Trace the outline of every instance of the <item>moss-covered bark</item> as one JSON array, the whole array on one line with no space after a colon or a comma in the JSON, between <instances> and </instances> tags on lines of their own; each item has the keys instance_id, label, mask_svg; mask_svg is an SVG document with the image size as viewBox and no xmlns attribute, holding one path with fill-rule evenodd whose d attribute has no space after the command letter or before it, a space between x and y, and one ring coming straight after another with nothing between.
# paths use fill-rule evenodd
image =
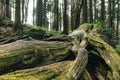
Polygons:
<instances>
[{"instance_id":1,"label":"moss-covered bark","mask_svg":"<svg viewBox=\"0 0 120 80\"><path fill-rule=\"evenodd\" d=\"M72 61L64 61L60 62L45 66L38 67L34 68L21 70L17 71L7 74L0 76L0 79L5 80L24 80L22 79L27 80L31 79L34 80L77 80L78 78L81 74L86 65L88 57L87 55L87 51L84 49L80 49L78 55L76 59Z\"/></svg>"},{"instance_id":2,"label":"moss-covered bark","mask_svg":"<svg viewBox=\"0 0 120 80\"><path fill-rule=\"evenodd\" d=\"M0 72L4 72L10 70L12 72L4 74L0 76L0 79L5 80L30 80L28 79L37 80L120 80L120 57L116 51L107 43L101 38L101 34L99 34L100 27L98 25L84 24L77 29L71 33L68 38L66 38L67 36L58 38L50 38L45 40L47 41L36 41L38 40L27 41L23 40L8 44L0 46ZM71 40L69 39L73 39L70 36L75 37L75 40ZM15 68L16 72L11 70ZM17 69L21 69L22 66L22 71ZM65 40L69 40L66 43ZM25 69L29 67L31 69Z\"/></svg>"},{"instance_id":3,"label":"moss-covered bark","mask_svg":"<svg viewBox=\"0 0 120 80\"><path fill-rule=\"evenodd\" d=\"M3 73L7 71L7 70L11 70L9 71L19 68L31 67L37 65L43 65L51 63L60 61L64 59L65 57L69 55L69 51L70 51L72 44L71 46L71 42L55 42L39 41L35 40L33 41L29 41L19 40L21 41L16 41L16 42L4 45L1 45L0 48L0 73Z\"/></svg>"}]
</instances>

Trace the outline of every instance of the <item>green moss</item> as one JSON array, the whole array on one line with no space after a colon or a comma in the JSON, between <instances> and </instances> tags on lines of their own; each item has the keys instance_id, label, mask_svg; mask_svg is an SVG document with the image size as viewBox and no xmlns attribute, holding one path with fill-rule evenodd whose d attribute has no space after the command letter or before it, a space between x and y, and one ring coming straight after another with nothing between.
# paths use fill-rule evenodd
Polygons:
<instances>
[{"instance_id":1,"label":"green moss","mask_svg":"<svg viewBox=\"0 0 120 80\"><path fill-rule=\"evenodd\" d=\"M34 72L34 71L31 73L32 72L28 73L15 73L11 75L12 74L3 75L5 76L0 76L0 79L5 80L24 80L22 79L26 80L30 80L28 79L35 80L51 80L58 76L58 73L53 72L48 70L44 71L43 71L39 73L40 72Z\"/></svg>"}]
</instances>

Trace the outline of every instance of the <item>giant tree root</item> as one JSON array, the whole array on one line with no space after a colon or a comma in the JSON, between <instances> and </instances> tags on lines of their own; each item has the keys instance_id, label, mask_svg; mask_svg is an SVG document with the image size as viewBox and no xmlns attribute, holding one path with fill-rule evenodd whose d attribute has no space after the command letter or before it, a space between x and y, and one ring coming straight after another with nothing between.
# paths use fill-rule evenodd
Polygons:
<instances>
[{"instance_id":1,"label":"giant tree root","mask_svg":"<svg viewBox=\"0 0 120 80\"><path fill-rule=\"evenodd\" d=\"M28 41L22 40L12 43L0 46L0 70L1 74L0 79L5 80L30 80L28 79L37 80L120 80L120 57L116 51L100 37L102 35L100 34L99 33L100 28L98 25L84 24L74 31L67 37L58 37L46 39L46 41L40 41L34 40ZM71 37L75 37L75 41L73 40L69 40L74 38ZM6 73L9 72L11 73Z\"/></svg>"}]
</instances>

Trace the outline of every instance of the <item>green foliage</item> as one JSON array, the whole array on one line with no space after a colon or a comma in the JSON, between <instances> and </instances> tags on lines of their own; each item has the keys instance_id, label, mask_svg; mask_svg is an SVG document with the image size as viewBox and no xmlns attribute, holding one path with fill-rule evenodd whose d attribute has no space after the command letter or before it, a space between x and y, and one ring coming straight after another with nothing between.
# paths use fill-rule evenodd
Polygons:
<instances>
[{"instance_id":1,"label":"green foliage","mask_svg":"<svg viewBox=\"0 0 120 80\"><path fill-rule=\"evenodd\" d=\"M33 25L24 24L23 27L24 25L23 34L23 38L31 37L35 39L42 39L47 38L51 36L56 36L61 34L61 32L55 31L48 31L48 28L44 26L40 26L42 27Z\"/></svg>"},{"instance_id":2,"label":"green foliage","mask_svg":"<svg viewBox=\"0 0 120 80\"><path fill-rule=\"evenodd\" d=\"M119 40L116 45L116 48L115 48L118 53L120 54L120 40Z\"/></svg>"},{"instance_id":3,"label":"green foliage","mask_svg":"<svg viewBox=\"0 0 120 80\"><path fill-rule=\"evenodd\" d=\"M89 55L92 54L100 57L99 53L95 52L97 51L92 50L88 52Z\"/></svg>"},{"instance_id":4,"label":"green foliage","mask_svg":"<svg viewBox=\"0 0 120 80\"><path fill-rule=\"evenodd\" d=\"M114 39L114 29L112 27L108 26L106 22L101 21L101 22L96 23L99 25L100 25L101 29L101 34L105 35L106 36L110 39Z\"/></svg>"},{"instance_id":5,"label":"green foliage","mask_svg":"<svg viewBox=\"0 0 120 80\"><path fill-rule=\"evenodd\" d=\"M113 27L108 26L106 22L101 21L101 22L96 23L101 27L101 29L100 33L104 35L111 41L115 41L115 37L116 38L114 34L114 30Z\"/></svg>"}]
</instances>

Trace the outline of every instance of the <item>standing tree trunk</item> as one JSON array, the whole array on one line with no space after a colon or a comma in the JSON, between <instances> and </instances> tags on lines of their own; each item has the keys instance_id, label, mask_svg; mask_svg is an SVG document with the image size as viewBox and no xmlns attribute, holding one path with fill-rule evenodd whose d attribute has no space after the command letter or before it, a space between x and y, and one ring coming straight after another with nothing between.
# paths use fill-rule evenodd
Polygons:
<instances>
[{"instance_id":1,"label":"standing tree trunk","mask_svg":"<svg viewBox=\"0 0 120 80\"><path fill-rule=\"evenodd\" d=\"M96 11L98 11L96 7L98 6L96 6L97 2L96 1L98 0L94 0L94 22L97 22L98 18L97 20L98 16L97 18L98 13L97 15L98 12Z\"/></svg>"},{"instance_id":2,"label":"standing tree trunk","mask_svg":"<svg viewBox=\"0 0 120 80\"><path fill-rule=\"evenodd\" d=\"M22 23L24 23L25 16L24 12L25 14L25 8L24 10L25 4L25 0L22 0Z\"/></svg>"},{"instance_id":3,"label":"standing tree trunk","mask_svg":"<svg viewBox=\"0 0 120 80\"><path fill-rule=\"evenodd\" d=\"M36 15L37 13L36 20L36 25L38 26L42 26L43 20L42 22L43 17L42 19L43 15L43 11L42 7L43 5L42 0L37 0L37 11Z\"/></svg>"},{"instance_id":4,"label":"standing tree trunk","mask_svg":"<svg viewBox=\"0 0 120 80\"><path fill-rule=\"evenodd\" d=\"M80 13L82 6L84 0L76 0L75 2L74 15L73 13L74 16L72 22L73 20L73 28L74 30L78 28L80 23Z\"/></svg>"},{"instance_id":5,"label":"standing tree trunk","mask_svg":"<svg viewBox=\"0 0 120 80\"><path fill-rule=\"evenodd\" d=\"M20 0L15 0L16 4L15 2L15 25L13 29L14 36L15 35L23 34L22 33L21 20L20 5Z\"/></svg>"},{"instance_id":6,"label":"standing tree trunk","mask_svg":"<svg viewBox=\"0 0 120 80\"><path fill-rule=\"evenodd\" d=\"M117 20L116 31L116 35L118 41L119 39L119 25L120 13L120 1L118 0L117 1Z\"/></svg>"},{"instance_id":7,"label":"standing tree trunk","mask_svg":"<svg viewBox=\"0 0 120 80\"><path fill-rule=\"evenodd\" d=\"M88 14L87 4L87 0L83 0L83 8L82 19L82 23L87 23L88 21L88 16L87 12Z\"/></svg>"},{"instance_id":8,"label":"standing tree trunk","mask_svg":"<svg viewBox=\"0 0 120 80\"><path fill-rule=\"evenodd\" d=\"M47 0L44 0L44 6L43 4L44 8L43 13L44 11L43 18L43 25L46 26L46 4Z\"/></svg>"},{"instance_id":9,"label":"standing tree trunk","mask_svg":"<svg viewBox=\"0 0 120 80\"><path fill-rule=\"evenodd\" d=\"M59 20L59 29L61 32L62 26L62 3L60 3L60 11L59 15L60 13Z\"/></svg>"},{"instance_id":10,"label":"standing tree trunk","mask_svg":"<svg viewBox=\"0 0 120 80\"><path fill-rule=\"evenodd\" d=\"M35 23L35 0L33 0L33 26Z\"/></svg>"},{"instance_id":11,"label":"standing tree trunk","mask_svg":"<svg viewBox=\"0 0 120 80\"><path fill-rule=\"evenodd\" d=\"M115 0L112 0L111 6L113 7L111 7L112 13L112 25L114 26L112 26L115 32L115 25L114 27L115 23L115 14L116 10L115 5L116 7L115 2Z\"/></svg>"},{"instance_id":12,"label":"standing tree trunk","mask_svg":"<svg viewBox=\"0 0 120 80\"><path fill-rule=\"evenodd\" d=\"M6 18L9 19L10 19L10 0L6 0Z\"/></svg>"},{"instance_id":13,"label":"standing tree trunk","mask_svg":"<svg viewBox=\"0 0 120 80\"><path fill-rule=\"evenodd\" d=\"M74 30L73 23L73 19L74 15L73 17L74 12L74 8L75 4L74 5L74 0L71 0L71 30L73 31Z\"/></svg>"},{"instance_id":14,"label":"standing tree trunk","mask_svg":"<svg viewBox=\"0 0 120 80\"><path fill-rule=\"evenodd\" d=\"M92 12L93 8L92 3L93 0L89 0L89 22L92 23L93 23L93 10Z\"/></svg>"},{"instance_id":15,"label":"standing tree trunk","mask_svg":"<svg viewBox=\"0 0 120 80\"><path fill-rule=\"evenodd\" d=\"M15 11L15 22L16 24L20 24L21 20L20 15L20 0L16 0L16 4Z\"/></svg>"},{"instance_id":16,"label":"standing tree trunk","mask_svg":"<svg viewBox=\"0 0 120 80\"><path fill-rule=\"evenodd\" d=\"M4 19L5 7L4 0L0 0L0 19L3 20Z\"/></svg>"},{"instance_id":17,"label":"standing tree trunk","mask_svg":"<svg viewBox=\"0 0 120 80\"><path fill-rule=\"evenodd\" d=\"M112 22L113 24L112 17L112 7L111 9L112 4L111 6L112 1L110 0L108 0L108 25L111 27L113 27Z\"/></svg>"},{"instance_id":18,"label":"standing tree trunk","mask_svg":"<svg viewBox=\"0 0 120 80\"><path fill-rule=\"evenodd\" d=\"M27 22L28 12L28 10L29 0L26 0L25 4L26 2L25 7L25 22Z\"/></svg>"},{"instance_id":19,"label":"standing tree trunk","mask_svg":"<svg viewBox=\"0 0 120 80\"><path fill-rule=\"evenodd\" d=\"M68 21L67 8L67 0L64 0L64 6L63 19L63 32L64 34L68 34Z\"/></svg>"},{"instance_id":20,"label":"standing tree trunk","mask_svg":"<svg viewBox=\"0 0 120 80\"><path fill-rule=\"evenodd\" d=\"M100 21L103 21L104 23L105 19L105 0L101 0L101 17Z\"/></svg>"},{"instance_id":21,"label":"standing tree trunk","mask_svg":"<svg viewBox=\"0 0 120 80\"><path fill-rule=\"evenodd\" d=\"M0 20L2 20L2 0L0 0Z\"/></svg>"},{"instance_id":22,"label":"standing tree trunk","mask_svg":"<svg viewBox=\"0 0 120 80\"><path fill-rule=\"evenodd\" d=\"M55 3L54 8L54 22L53 29L57 31L59 30L59 26L58 23L59 25L58 20L59 16L57 15L59 14L58 9L58 0L54 0L54 5Z\"/></svg>"}]
</instances>

